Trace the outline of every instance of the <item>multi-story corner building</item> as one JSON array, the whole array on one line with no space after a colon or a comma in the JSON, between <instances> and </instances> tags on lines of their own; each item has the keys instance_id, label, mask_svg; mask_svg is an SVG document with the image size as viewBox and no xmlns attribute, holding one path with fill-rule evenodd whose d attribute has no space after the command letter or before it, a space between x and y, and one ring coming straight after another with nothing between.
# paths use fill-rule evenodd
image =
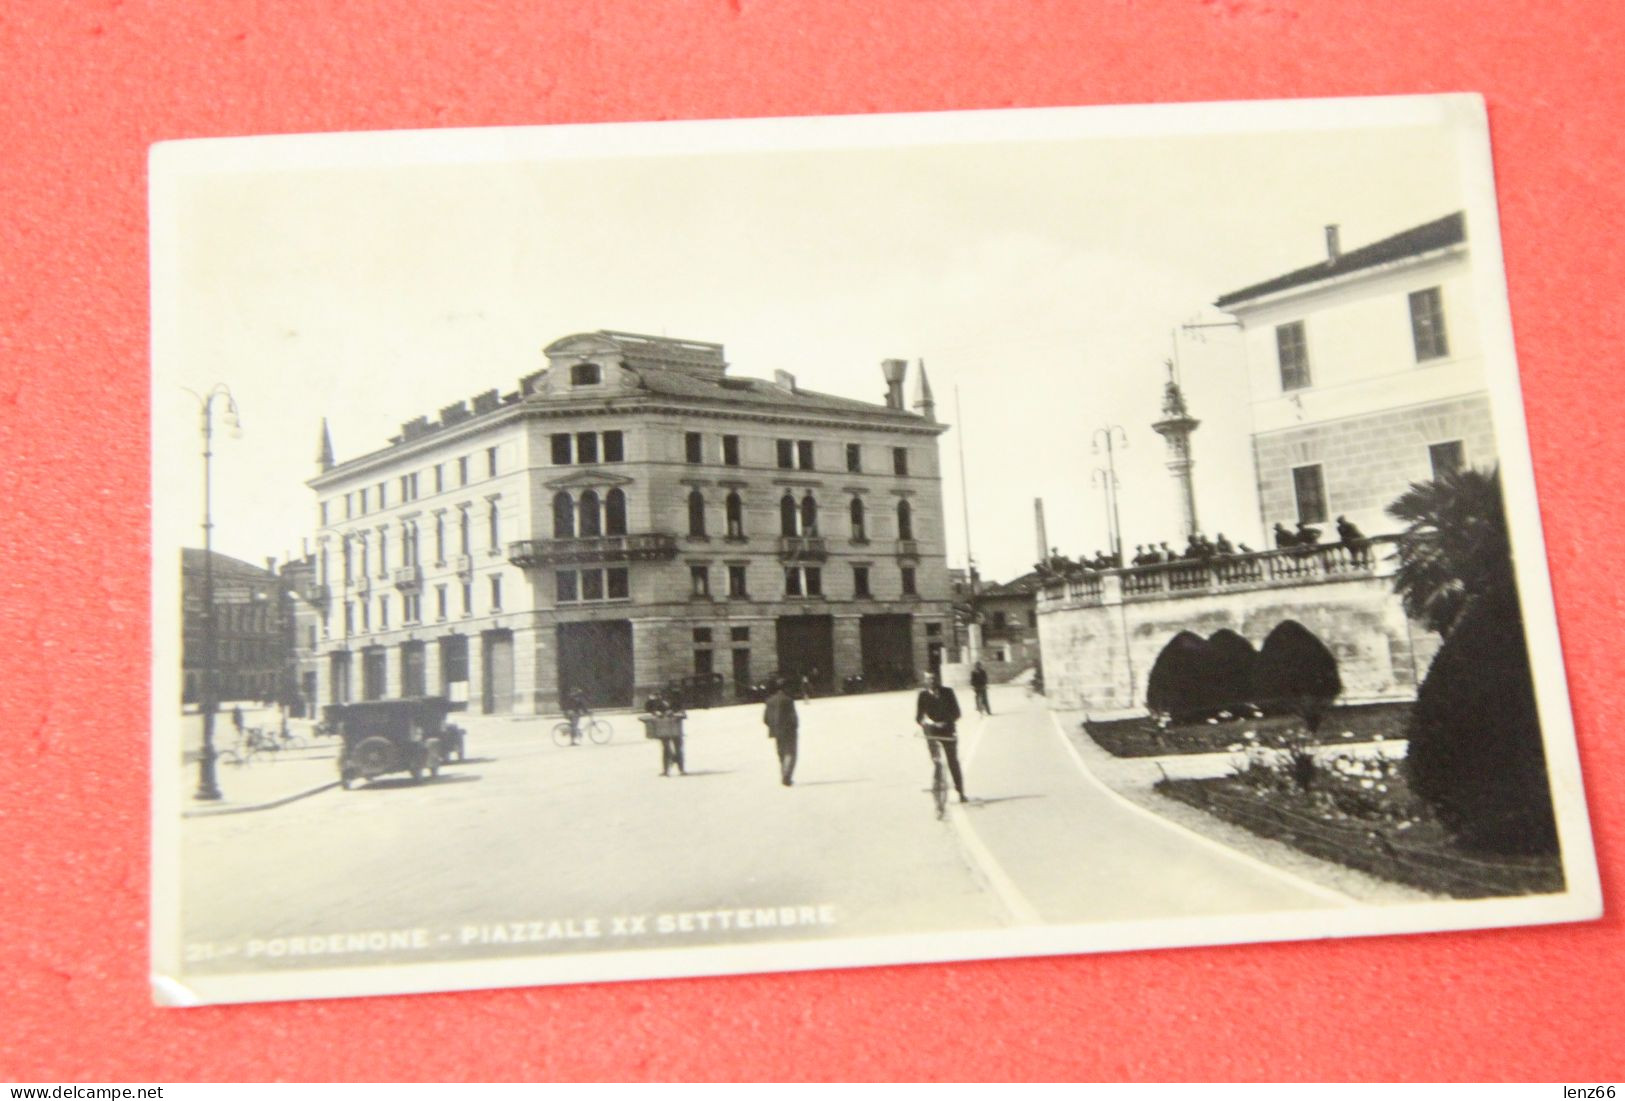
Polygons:
<instances>
[{"instance_id":1,"label":"multi-story corner building","mask_svg":"<svg viewBox=\"0 0 1625 1101\"><path fill-rule=\"evenodd\" d=\"M983 586L975 600L977 618L982 630L981 659L993 682L1006 681L1034 667L1040 660L1036 606L1037 595L1044 579L1036 572L1030 572L1007 582Z\"/></svg>"},{"instance_id":2,"label":"multi-story corner building","mask_svg":"<svg viewBox=\"0 0 1625 1101\"><path fill-rule=\"evenodd\" d=\"M1250 389L1254 457L1263 530L1268 533L1275 523L1323 525L1343 514L1370 535L1394 528L1383 509L1413 482L1428 479L1444 469L1493 463L1496 454L1477 320L1474 315L1465 217L1459 212L1344 253L1335 226L1327 227L1327 257L1322 261L1220 296L1215 305L1235 316L1242 328Z\"/></svg>"},{"instance_id":3,"label":"multi-story corner building","mask_svg":"<svg viewBox=\"0 0 1625 1101\"><path fill-rule=\"evenodd\" d=\"M743 687L778 671L828 690L850 676L915 672L939 661L952 629L937 442L940 432L923 366L913 412L904 407L905 361L886 360L883 405L808 391L783 371L772 381L730 375L721 345L605 331L563 338L545 349L547 364L505 395L493 390L411 421L381 450L336 463L324 428L318 475L310 481L319 510L314 595L322 611L318 644L306 667L318 676L321 702L444 694L484 713L553 711L563 692L580 691L595 706L628 706L676 678L717 676Z\"/></svg>"}]
</instances>

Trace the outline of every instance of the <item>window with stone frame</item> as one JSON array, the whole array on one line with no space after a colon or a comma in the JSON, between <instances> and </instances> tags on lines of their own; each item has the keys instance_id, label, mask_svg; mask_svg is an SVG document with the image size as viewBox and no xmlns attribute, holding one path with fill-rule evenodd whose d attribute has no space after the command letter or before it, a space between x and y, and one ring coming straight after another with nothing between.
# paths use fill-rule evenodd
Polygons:
<instances>
[{"instance_id":1,"label":"window with stone frame","mask_svg":"<svg viewBox=\"0 0 1625 1101\"><path fill-rule=\"evenodd\" d=\"M870 574L869 567L864 565L854 565L853 569L854 591L855 597L868 598L872 596L870 585Z\"/></svg>"},{"instance_id":2,"label":"window with stone frame","mask_svg":"<svg viewBox=\"0 0 1625 1101\"><path fill-rule=\"evenodd\" d=\"M1311 464L1292 468L1294 496L1299 522L1309 524L1324 523L1328 516L1323 467L1319 464Z\"/></svg>"},{"instance_id":3,"label":"window with stone frame","mask_svg":"<svg viewBox=\"0 0 1625 1101\"><path fill-rule=\"evenodd\" d=\"M1446 475L1460 472L1466 468L1464 442L1460 440L1453 440L1430 445L1428 449L1431 469L1433 478L1437 479Z\"/></svg>"},{"instance_id":4,"label":"window with stone frame","mask_svg":"<svg viewBox=\"0 0 1625 1101\"><path fill-rule=\"evenodd\" d=\"M1418 362L1447 357L1449 353L1441 291L1441 287L1432 287L1410 293L1408 299L1415 355Z\"/></svg>"}]
</instances>

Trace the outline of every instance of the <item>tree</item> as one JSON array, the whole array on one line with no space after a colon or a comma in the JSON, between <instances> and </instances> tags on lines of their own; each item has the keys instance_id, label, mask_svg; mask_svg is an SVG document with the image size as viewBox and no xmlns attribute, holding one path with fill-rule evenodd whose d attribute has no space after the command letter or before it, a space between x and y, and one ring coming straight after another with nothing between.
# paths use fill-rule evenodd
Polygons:
<instances>
[{"instance_id":1,"label":"tree","mask_svg":"<svg viewBox=\"0 0 1625 1101\"><path fill-rule=\"evenodd\" d=\"M1310 734L1316 733L1323 718L1342 689L1335 656L1311 631L1295 621L1286 620L1276 626L1265 639L1253 668L1253 698L1265 711L1297 713L1303 720Z\"/></svg>"},{"instance_id":2,"label":"tree","mask_svg":"<svg viewBox=\"0 0 1625 1101\"><path fill-rule=\"evenodd\" d=\"M1389 514L1406 522L1394 584L1409 614L1445 638L1419 690L1411 718L1405 771L1412 786L1463 844L1499 851L1547 853L1556 849L1556 834L1540 729L1498 471L1463 470L1415 485L1388 507Z\"/></svg>"},{"instance_id":3,"label":"tree","mask_svg":"<svg viewBox=\"0 0 1625 1101\"><path fill-rule=\"evenodd\" d=\"M1147 683L1147 706L1150 711L1170 715L1181 721L1198 716L1203 705L1202 686L1206 673L1207 643L1193 632L1180 631L1161 651L1150 672Z\"/></svg>"},{"instance_id":4,"label":"tree","mask_svg":"<svg viewBox=\"0 0 1625 1101\"><path fill-rule=\"evenodd\" d=\"M1416 483L1387 507L1388 514L1407 524L1399 544L1399 565L1394 584L1409 616L1444 637L1449 635L1473 601L1483 596L1515 590L1511 550L1497 469L1488 470L1467 469L1446 473L1431 481Z\"/></svg>"}]
</instances>

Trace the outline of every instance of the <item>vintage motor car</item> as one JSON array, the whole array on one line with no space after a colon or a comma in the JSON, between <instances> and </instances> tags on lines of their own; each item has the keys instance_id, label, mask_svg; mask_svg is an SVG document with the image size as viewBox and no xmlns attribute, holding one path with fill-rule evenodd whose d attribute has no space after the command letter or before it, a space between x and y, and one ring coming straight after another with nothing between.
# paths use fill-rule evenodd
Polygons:
<instances>
[{"instance_id":1,"label":"vintage motor car","mask_svg":"<svg viewBox=\"0 0 1625 1101\"><path fill-rule=\"evenodd\" d=\"M442 763L453 758L464 760L466 732L445 720L455 704L438 696L329 705L324 710L324 724L341 738L338 767L342 785L349 790L357 780L370 780L391 772L409 772L415 781L437 776Z\"/></svg>"}]
</instances>

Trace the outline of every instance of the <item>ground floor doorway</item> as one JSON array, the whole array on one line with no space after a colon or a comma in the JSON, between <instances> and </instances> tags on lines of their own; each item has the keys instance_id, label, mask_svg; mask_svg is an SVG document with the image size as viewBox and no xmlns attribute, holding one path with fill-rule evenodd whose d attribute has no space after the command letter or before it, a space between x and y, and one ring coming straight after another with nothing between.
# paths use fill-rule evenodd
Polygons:
<instances>
[{"instance_id":1,"label":"ground floor doorway","mask_svg":"<svg viewBox=\"0 0 1625 1101\"><path fill-rule=\"evenodd\" d=\"M907 613L865 615L860 618L860 644L865 687L872 689L892 689L906 687L914 683L913 617Z\"/></svg>"},{"instance_id":2,"label":"ground floor doorway","mask_svg":"<svg viewBox=\"0 0 1625 1101\"><path fill-rule=\"evenodd\" d=\"M793 691L805 679L812 690L826 692L830 690L834 667L834 643L833 616L783 616L776 620L776 636L779 674L785 676Z\"/></svg>"},{"instance_id":3,"label":"ground floor doorway","mask_svg":"<svg viewBox=\"0 0 1625 1101\"><path fill-rule=\"evenodd\" d=\"M506 714L512 712L514 696L514 637L510 630L485 631L482 636L482 713L487 714Z\"/></svg>"},{"instance_id":4,"label":"ground floor doorway","mask_svg":"<svg viewBox=\"0 0 1625 1101\"><path fill-rule=\"evenodd\" d=\"M624 707L633 705L634 685L632 625L628 619L560 624L557 628L557 667L559 696L562 701L572 691L580 692L588 706L593 708Z\"/></svg>"}]
</instances>

